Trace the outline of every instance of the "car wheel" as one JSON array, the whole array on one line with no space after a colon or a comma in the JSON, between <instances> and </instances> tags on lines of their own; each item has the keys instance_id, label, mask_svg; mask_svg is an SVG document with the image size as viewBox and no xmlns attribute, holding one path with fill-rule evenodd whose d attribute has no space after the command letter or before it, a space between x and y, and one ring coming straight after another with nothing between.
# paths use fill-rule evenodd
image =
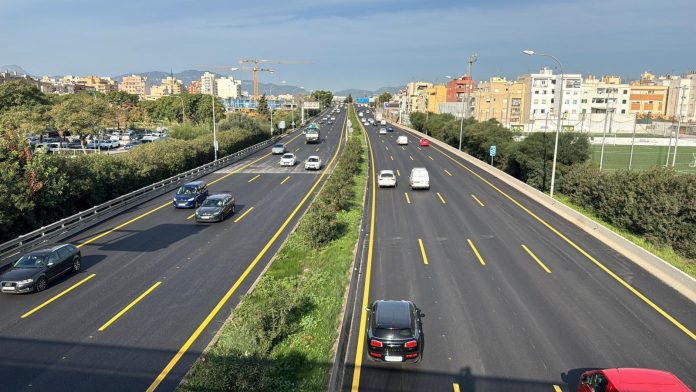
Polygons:
<instances>
[{"instance_id":1,"label":"car wheel","mask_svg":"<svg viewBox=\"0 0 696 392\"><path fill-rule=\"evenodd\" d=\"M40 292L46 289L47 285L48 282L46 277L42 276L43 277L40 277L36 283L35 288L36 292Z\"/></svg>"},{"instance_id":2,"label":"car wheel","mask_svg":"<svg viewBox=\"0 0 696 392\"><path fill-rule=\"evenodd\" d=\"M200 204L200 203L196 200L194 204L194 208L197 208L195 209L199 208Z\"/></svg>"},{"instance_id":3,"label":"car wheel","mask_svg":"<svg viewBox=\"0 0 696 392\"><path fill-rule=\"evenodd\" d=\"M72 268L74 272L78 272L81 268L81 261L79 257L75 257L73 261L73 268Z\"/></svg>"},{"instance_id":4,"label":"car wheel","mask_svg":"<svg viewBox=\"0 0 696 392\"><path fill-rule=\"evenodd\" d=\"M236 205L233 205L232 208L232 213L233 215L236 211Z\"/></svg>"}]
</instances>

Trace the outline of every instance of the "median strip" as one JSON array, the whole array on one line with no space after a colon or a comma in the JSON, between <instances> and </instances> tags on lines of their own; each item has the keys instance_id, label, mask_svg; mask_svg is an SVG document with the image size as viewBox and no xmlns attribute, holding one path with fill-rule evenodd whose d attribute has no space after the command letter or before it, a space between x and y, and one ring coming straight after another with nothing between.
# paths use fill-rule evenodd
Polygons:
<instances>
[{"instance_id":1,"label":"median strip","mask_svg":"<svg viewBox=\"0 0 696 392\"><path fill-rule=\"evenodd\" d=\"M25 318L31 315L53 302L60 298L81 285L96 276L96 274L91 274L85 278L58 294L36 307L22 315L21 318Z\"/></svg>"},{"instance_id":2,"label":"median strip","mask_svg":"<svg viewBox=\"0 0 696 392\"><path fill-rule=\"evenodd\" d=\"M471 248L475 254L481 265L484 266L487 264L485 262L479 253L477 249L473 243L470 239L467 239L468 242Z\"/></svg>"},{"instance_id":3,"label":"median strip","mask_svg":"<svg viewBox=\"0 0 696 392\"><path fill-rule=\"evenodd\" d=\"M423 263L426 265L428 265L428 259L425 250L422 240L422 239L419 238L418 241L422 257Z\"/></svg>"},{"instance_id":4,"label":"median strip","mask_svg":"<svg viewBox=\"0 0 696 392\"><path fill-rule=\"evenodd\" d=\"M255 208L253 207L251 207L240 216L234 220L234 223L238 223L240 221Z\"/></svg>"},{"instance_id":5,"label":"median strip","mask_svg":"<svg viewBox=\"0 0 696 392\"><path fill-rule=\"evenodd\" d=\"M149 294L163 282L159 281L152 286L124 308L98 329L101 332L108 328L112 324Z\"/></svg>"}]
</instances>

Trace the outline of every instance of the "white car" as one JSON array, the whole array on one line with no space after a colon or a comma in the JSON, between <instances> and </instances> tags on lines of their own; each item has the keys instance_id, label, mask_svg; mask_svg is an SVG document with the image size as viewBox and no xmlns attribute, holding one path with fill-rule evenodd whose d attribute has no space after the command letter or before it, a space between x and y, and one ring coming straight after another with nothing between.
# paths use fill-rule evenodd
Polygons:
<instances>
[{"instance_id":1,"label":"white car","mask_svg":"<svg viewBox=\"0 0 696 392\"><path fill-rule=\"evenodd\" d=\"M314 170L318 170L322 167L322 163L321 159L317 156L309 156L307 160L305 162L305 169L308 170L312 169Z\"/></svg>"},{"instance_id":2,"label":"white car","mask_svg":"<svg viewBox=\"0 0 696 392\"><path fill-rule=\"evenodd\" d=\"M379 129L379 134L382 135L386 135L387 133L387 132L386 128L383 127Z\"/></svg>"},{"instance_id":3,"label":"white car","mask_svg":"<svg viewBox=\"0 0 696 392\"><path fill-rule=\"evenodd\" d=\"M118 140L103 140L99 142L99 148L102 149L108 149L117 148L121 145L120 144Z\"/></svg>"},{"instance_id":4,"label":"white car","mask_svg":"<svg viewBox=\"0 0 696 392\"><path fill-rule=\"evenodd\" d=\"M286 150L285 147L285 145L281 143L277 143L279 144L275 144L272 148L272 154L284 154Z\"/></svg>"},{"instance_id":5,"label":"white car","mask_svg":"<svg viewBox=\"0 0 696 392\"><path fill-rule=\"evenodd\" d=\"M430 189L429 176L428 172L426 168L412 168L409 178L410 185L412 189Z\"/></svg>"},{"instance_id":6,"label":"white car","mask_svg":"<svg viewBox=\"0 0 696 392\"><path fill-rule=\"evenodd\" d=\"M397 183L395 174L394 174L393 170L381 170L378 176L377 182L379 187L396 187L396 183Z\"/></svg>"},{"instance_id":7,"label":"white car","mask_svg":"<svg viewBox=\"0 0 696 392\"><path fill-rule=\"evenodd\" d=\"M281 157L280 161L280 165L283 166L294 166L296 163L296 158L294 154L292 153L286 153Z\"/></svg>"},{"instance_id":8,"label":"white car","mask_svg":"<svg viewBox=\"0 0 696 392\"><path fill-rule=\"evenodd\" d=\"M408 145L408 140L407 136L403 135L397 137L397 144L400 145Z\"/></svg>"}]
</instances>

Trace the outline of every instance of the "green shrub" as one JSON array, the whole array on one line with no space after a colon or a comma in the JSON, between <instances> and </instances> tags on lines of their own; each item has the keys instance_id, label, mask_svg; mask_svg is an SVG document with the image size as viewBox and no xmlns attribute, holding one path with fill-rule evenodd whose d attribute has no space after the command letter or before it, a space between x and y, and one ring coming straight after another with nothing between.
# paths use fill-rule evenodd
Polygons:
<instances>
[{"instance_id":1,"label":"green shrub","mask_svg":"<svg viewBox=\"0 0 696 392\"><path fill-rule=\"evenodd\" d=\"M338 237L341 233L339 223L336 217L336 211L321 202L319 202L309 210L300 226L300 231L306 243L316 249L321 247Z\"/></svg>"}]
</instances>

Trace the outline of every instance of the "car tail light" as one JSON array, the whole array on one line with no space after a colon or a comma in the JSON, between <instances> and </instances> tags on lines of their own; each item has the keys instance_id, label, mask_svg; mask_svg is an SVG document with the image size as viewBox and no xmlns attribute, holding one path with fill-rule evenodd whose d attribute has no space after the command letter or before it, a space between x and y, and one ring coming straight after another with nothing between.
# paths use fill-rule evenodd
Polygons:
<instances>
[{"instance_id":1,"label":"car tail light","mask_svg":"<svg viewBox=\"0 0 696 392\"><path fill-rule=\"evenodd\" d=\"M369 355L373 357L381 358L382 356L382 354L378 353L369 352Z\"/></svg>"},{"instance_id":2,"label":"car tail light","mask_svg":"<svg viewBox=\"0 0 696 392\"><path fill-rule=\"evenodd\" d=\"M418 353L414 353L410 354L406 354L405 357L406 359L410 359L415 358L418 356Z\"/></svg>"},{"instance_id":3,"label":"car tail light","mask_svg":"<svg viewBox=\"0 0 696 392\"><path fill-rule=\"evenodd\" d=\"M370 342L370 346L375 347L383 347L383 343L377 340L371 339Z\"/></svg>"},{"instance_id":4,"label":"car tail light","mask_svg":"<svg viewBox=\"0 0 696 392\"><path fill-rule=\"evenodd\" d=\"M416 340L413 340L406 342L404 345L405 348L413 348L417 347L418 344Z\"/></svg>"}]
</instances>

